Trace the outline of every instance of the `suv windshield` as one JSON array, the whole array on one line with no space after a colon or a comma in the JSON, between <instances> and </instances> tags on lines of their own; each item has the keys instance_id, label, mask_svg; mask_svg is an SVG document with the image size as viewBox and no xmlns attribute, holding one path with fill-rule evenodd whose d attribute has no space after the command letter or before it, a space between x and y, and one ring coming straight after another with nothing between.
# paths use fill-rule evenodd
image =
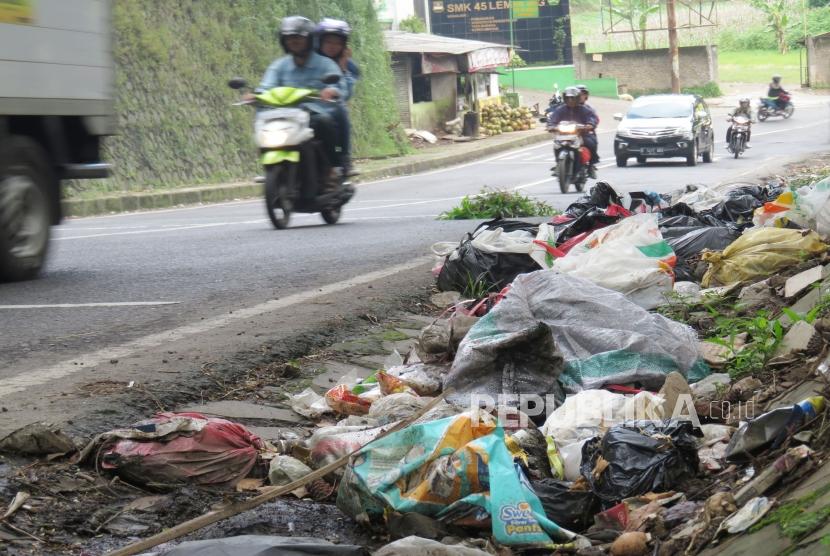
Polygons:
<instances>
[{"instance_id":1,"label":"suv windshield","mask_svg":"<svg viewBox=\"0 0 830 556\"><path fill-rule=\"evenodd\" d=\"M627 114L626 117L630 119L670 118L687 118L691 116L693 111L693 107L691 103L680 103L676 101L669 100L652 102L632 107Z\"/></svg>"}]
</instances>

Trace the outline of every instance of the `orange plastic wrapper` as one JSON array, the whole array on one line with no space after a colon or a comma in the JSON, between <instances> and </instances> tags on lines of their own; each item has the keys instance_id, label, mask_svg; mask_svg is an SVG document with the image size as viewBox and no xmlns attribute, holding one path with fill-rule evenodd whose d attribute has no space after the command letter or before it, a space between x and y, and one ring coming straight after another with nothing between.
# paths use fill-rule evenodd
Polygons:
<instances>
[{"instance_id":1,"label":"orange plastic wrapper","mask_svg":"<svg viewBox=\"0 0 830 556\"><path fill-rule=\"evenodd\" d=\"M331 389L325 394L325 398L329 406L336 412L347 415L366 415L369 411L372 401L361 398L353 393L351 391L347 385L340 385Z\"/></svg>"},{"instance_id":2,"label":"orange plastic wrapper","mask_svg":"<svg viewBox=\"0 0 830 556\"><path fill-rule=\"evenodd\" d=\"M382 371L376 373L377 379L381 392L384 396L387 395L399 393L410 393L414 395L417 395L414 390L401 379L388 374Z\"/></svg>"}]
</instances>

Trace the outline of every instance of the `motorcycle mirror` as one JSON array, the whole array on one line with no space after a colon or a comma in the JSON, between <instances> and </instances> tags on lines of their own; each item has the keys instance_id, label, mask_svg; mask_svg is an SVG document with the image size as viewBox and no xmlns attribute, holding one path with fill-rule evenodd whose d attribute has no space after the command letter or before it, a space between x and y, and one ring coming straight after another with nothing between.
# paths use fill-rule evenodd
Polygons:
<instances>
[{"instance_id":1,"label":"motorcycle mirror","mask_svg":"<svg viewBox=\"0 0 830 556\"><path fill-rule=\"evenodd\" d=\"M327 85L332 85L336 84L340 81L341 77L340 75L336 74L327 74L322 80L322 82Z\"/></svg>"},{"instance_id":2,"label":"motorcycle mirror","mask_svg":"<svg viewBox=\"0 0 830 556\"><path fill-rule=\"evenodd\" d=\"M614 120L618 121L622 121L623 117L624 117L622 113L615 113L613 116Z\"/></svg>"},{"instance_id":3,"label":"motorcycle mirror","mask_svg":"<svg viewBox=\"0 0 830 556\"><path fill-rule=\"evenodd\" d=\"M235 77L228 81L228 86L232 89L238 90L247 87L247 83L245 79L239 77Z\"/></svg>"}]
</instances>

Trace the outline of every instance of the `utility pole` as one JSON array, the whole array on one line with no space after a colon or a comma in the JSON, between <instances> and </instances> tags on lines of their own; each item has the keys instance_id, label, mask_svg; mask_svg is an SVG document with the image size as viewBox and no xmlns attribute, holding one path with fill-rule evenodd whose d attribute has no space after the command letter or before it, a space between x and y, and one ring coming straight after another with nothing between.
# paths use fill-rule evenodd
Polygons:
<instances>
[{"instance_id":1,"label":"utility pole","mask_svg":"<svg viewBox=\"0 0 830 556\"><path fill-rule=\"evenodd\" d=\"M669 40L669 44L671 67L671 83L672 93L676 94L680 93L680 79L679 56L676 15L675 6L675 0L666 0Z\"/></svg>"},{"instance_id":2,"label":"utility pole","mask_svg":"<svg viewBox=\"0 0 830 556\"><path fill-rule=\"evenodd\" d=\"M514 8L512 0L509 3L509 13L508 11L509 22L511 54L510 62L511 68L512 88L512 92L516 93L515 76L515 66L513 58L515 51L514 26Z\"/></svg>"}]
</instances>

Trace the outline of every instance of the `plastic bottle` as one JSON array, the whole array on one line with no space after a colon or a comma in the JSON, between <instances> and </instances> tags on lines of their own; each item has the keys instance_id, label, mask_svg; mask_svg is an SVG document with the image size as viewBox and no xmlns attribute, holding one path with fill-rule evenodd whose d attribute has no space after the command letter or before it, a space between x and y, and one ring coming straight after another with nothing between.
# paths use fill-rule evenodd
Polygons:
<instances>
[{"instance_id":1,"label":"plastic bottle","mask_svg":"<svg viewBox=\"0 0 830 556\"><path fill-rule=\"evenodd\" d=\"M741 426L731 439L726 451L726 459L731 461L747 459L748 455L768 446L775 448L779 446L800 427L819 413L824 410L826 401L823 396L814 396L806 399L792 406L779 408L765 413Z\"/></svg>"}]
</instances>

